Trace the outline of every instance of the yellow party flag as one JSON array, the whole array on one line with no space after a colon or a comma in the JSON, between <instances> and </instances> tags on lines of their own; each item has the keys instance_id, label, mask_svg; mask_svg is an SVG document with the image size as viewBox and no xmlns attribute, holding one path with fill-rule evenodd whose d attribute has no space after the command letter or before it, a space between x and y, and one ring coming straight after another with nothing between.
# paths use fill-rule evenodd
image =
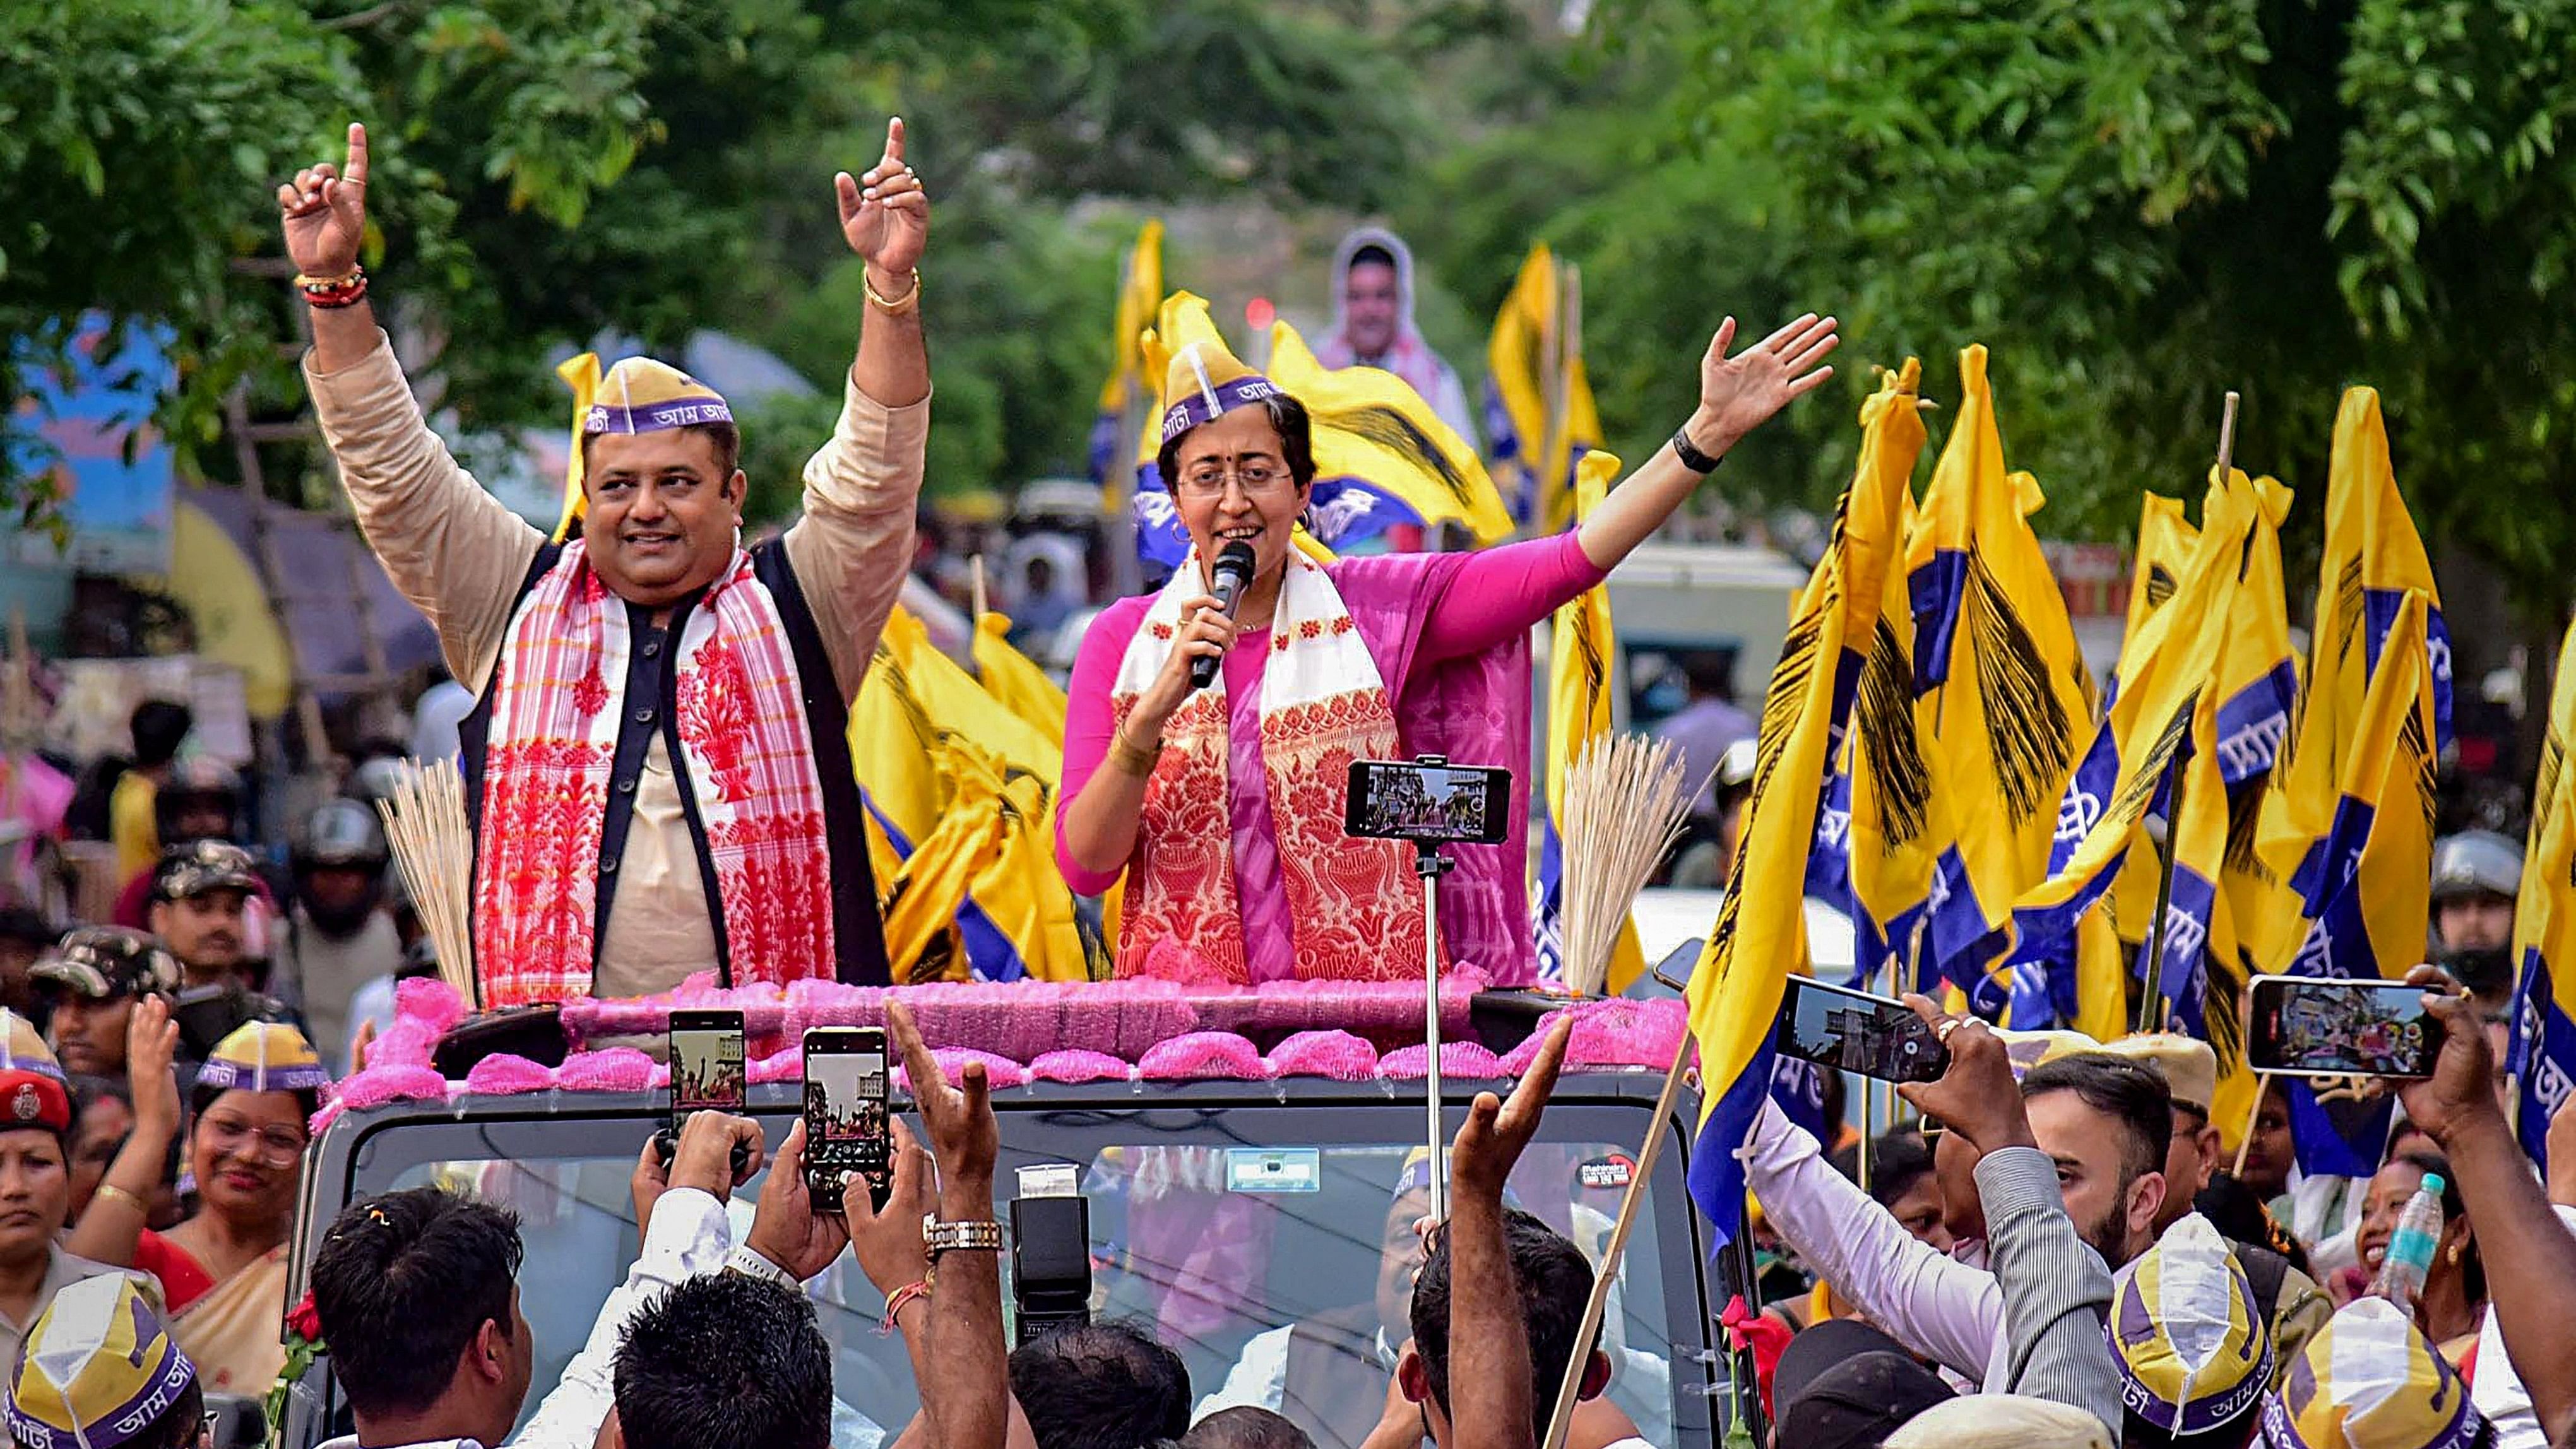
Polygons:
<instances>
[{"instance_id":1,"label":"yellow party flag","mask_svg":"<svg viewBox=\"0 0 2576 1449\"><path fill-rule=\"evenodd\" d=\"M1273 323L1267 375L1277 387L1303 404L1311 417L1316 474L1308 509L1315 538L1339 550L1401 524L1425 527L1454 522L1464 525L1480 545L1499 541L1512 531L1512 519L1472 444L1458 435L1411 386L1393 373L1372 367L1325 368L1289 323Z\"/></svg>"},{"instance_id":2,"label":"yellow party flag","mask_svg":"<svg viewBox=\"0 0 2576 1449\"><path fill-rule=\"evenodd\" d=\"M2535 782L2528 851L2517 904L2514 955L2519 967L2513 1068L2519 1081L2519 1134L2526 1153L2547 1168L2549 1122L2576 1089L2576 797L2576 771L2567 767L2571 741L2576 743L2576 624L2563 638L2554 679L2547 732Z\"/></svg>"},{"instance_id":3,"label":"yellow party flag","mask_svg":"<svg viewBox=\"0 0 2576 1449\"><path fill-rule=\"evenodd\" d=\"M976 620L971 649L979 682L985 691L1062 752L1068 709L1067 694L1036 664L1007 641L1011 620L1003 614L989 611Z\"/></svg>"},{"instance_id":4,"label":"yellow party flag","mask_svg":"<svg viewBox=\"0 0 2576 1449\"><path fill-rule=\"evenodd\" d=\"M1575 469L1584 454L1603 445L1603 436L1581 354L1579 328L1579 286L1571 272L1543 243L1533 245L1499 311L1489 339L1484 421L1496 478L1512 501L1512 516L1545 532L1559 532L1570 523Z\"/></svg>"},{"instance_id":5,"label":"yellow party flag","mask_svg":"<svg viewBox=\"0 0 2576 1449\"><path fill-rule=\"evenodd\" d=\"M1890 961L1915 962L1915 935L1929 894L1935 853L1946 837L1915 716L1912 668L1913 625L1903 569L1887 567L1852 715L1822 813L1807 878L1807 890L1843 908L1855 927L1855 980L1875 983ZM1862 409L1863 442L1856 474L1896 497L1899 539L1916 524L1910 480L1926 438L1919 394L1920 363L1909 357L1900 370L1882 371L1880 387ZM1926 983L1911 976L1893 984L1898 990L1918 990Z\"/></svg>"},{"instance_id":6,"label":"yellow party flag","mask_svg":"<svg viewBox=\"0 0 2576 1449\"><path fill-rule=\"evenodd\" d=\"M1788 975L1808 963L1803 887L1822 794L1871 644L1887 570L1897 566L1904 472L1891 467L1859 472L1838 506L1827 550L1794 606L1790 629L1766 696L1753 784L1739 851L1725 899L1688 987L1687 1008L1704 1084L1702 1113L1687 1173L1689 1189L1722 1245L1740 1230L1744 1204L1744 1173L1735 1155L1771 1087L1774 1027ZM1910 415L1914 408L1884 391L1872 401Z\"/></svg>"},{"instance_id":7,"label":"yellow party flag","mask_svg":"<svg viewBox=\"0 0 2576 1449\"><path fill-rule=\"evenodd\" d=\"M1905 559L1913 603L1918 729L1927 741L1936 793L1952 802L1949 840L1937 855L1925 933L1932 968L1959 986L1989 1015L2004 1005L1987 972L2009 946L2009 914L2018 895L2047 877L2061 801L2092 716L2091 687L2063 597L2028 519L2045 501L2033 477L2007 471L1983 347L1973 345L1961 352L1962 406L1923 500Z\"/></svg>"},{"instance_id":8,"label":"yellow party flag","mask_svg":"<svg viewBox=\"0 0 2576 1449\"><path fill-rule=\"evenodd\" d=\"M986 979L1084 979L1087 975L1069 894L1051 853L1062 748L1000 702L931 644L919 622L899 607L891 613L852 713L850 739L855 773L890 847L912 873L966 874L972 883L955 919L973 974ZM914 864L936 834L947 854ZM959 813L974 817L973 826L956 823Z\"/></svg>"},{"instance_id":9,"label":"yellow party flag","mask_svg":"<svg viewBox=\"0 0 2576 1449\"><path fill-rule=\"evenodd\" d=\"M1141 226L1138 237L1123 259L1113 322L1113 365L1101 392L1089 450L1091 477L1102 488L1104 512L1123 512L1133 476L1119 465L1130 435L1139 424L1135 414L1149 414L1159 379L1147 372L1140 337L1152 324L1164 293L1162 257L1164 226L1160 219L1149 219Z\"/></svg>"},{"instance_id":10,"label":"yellow party flag","mask_svg":"<svg viewBox=\"0 0 2576 1449\"><path fill-rule=\"evenodd\" d=\"M2344 394L2335 423L2329 466L2325 535L2315 602L2313 631L2296 714L2257 830L2256 849L2267 872L2284 883L2310 875L2332 820L2368 683L2407 590L2422 593L2426 610L2425 644L2434 700L2434 746L2437 751L2449 740L2451 651L2429 560L2396 482L2378 396L2372 388L2354 387ZM2263 938L2277 942L2280 921L2264 922Z\"/></svg>"}]
</instances>

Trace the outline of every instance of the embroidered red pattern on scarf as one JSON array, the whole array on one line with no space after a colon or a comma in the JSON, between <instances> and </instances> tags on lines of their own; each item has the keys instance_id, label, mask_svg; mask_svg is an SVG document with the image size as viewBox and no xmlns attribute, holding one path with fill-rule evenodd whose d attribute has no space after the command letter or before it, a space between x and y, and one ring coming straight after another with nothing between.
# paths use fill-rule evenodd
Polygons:
<instances>
[{"instance_id":1,"label":"embroidered red pattern on scarf","mask_svg":"<svg viewBox=\"0 0 2576 1449\"><path fill-rule=\"evenodd\" d=\"M507 635L492 714L474 896L476 962L490 1007L559 1000L588 992L595 942L599 854L621 713L609 680L624 684L629 643L624 607L601 584L576 541L524 599ZM822 796L798 679L775 602L740 552L690 616L677 649L675 732L714 871L734 979L774 981L833 975L835 959Z\"/></svg>"},{"instance_id":2,"label":"embroidered red pattern on scarf","mask_svg":"<svg viewBox=\"0 0 2576 1449\"><path fill-rule=\"evenodd\" d=\"M1396 842L1348 838L1342 828L1349 767L1358 758L1390 758L1399 753L1399 735L1388 694L1371 679L1369 685L1261 712L1261 752L1276 843L1294 934L1296 976L1305 979L1384 980L1421 971L1426 929L1408 847ZM1249 969L1234 875L1227 707L1223 694L1212 690L1193 694L1165 724L1165 747L1146 786L1121 914L1117 971L1122 976L1169 971L1175 945L1194 975L1247 983ZM1345 611L1273 629L1273 650L1285 652L1291 641L1345 636L1355 627ZM1122 728L1136 698L1123 692L1113 700L1113 715ZM1162 621L1149 619L1144 628L1159 641Z\"/></svg>"}]
</instances>

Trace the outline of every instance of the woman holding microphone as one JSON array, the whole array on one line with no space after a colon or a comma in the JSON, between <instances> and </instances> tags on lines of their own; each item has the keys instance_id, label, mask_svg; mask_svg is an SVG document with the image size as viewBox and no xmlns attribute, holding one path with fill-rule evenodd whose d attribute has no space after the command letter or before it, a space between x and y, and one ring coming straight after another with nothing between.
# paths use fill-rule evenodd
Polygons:
<instances>
[{"instance_id":1,"label":"woman holding microphone","mask_svg":"<svg viewBox=\"0 0 2576 1449\"><path fill-rule=\"evenodd\" d=\"M1116 972L1226 985L1289 979L1402 979L1424 960L1424 914L1410 846L1344 834L1344 799L1350 762L1444 753L1454 764L1529 767L1528 628L1601 579L1687 498L1735 442L1831 375L1836 321L1808 314L1732 357L1733 319L1721 325L1702 362L1699 406L1670 442L1630 475L1573 531L1477 551L1312 561L1292 537L1316 477L1307 410L1228 352L1198 298L1181 296L1165 309L1172 354L1162 392L1158 467L1193 547L1160 592L1116 601L1091 624L1073 669L1056 855L1073 889L1094 895L1125 878ZM1515 784L1510 836L1501 844L1453 846L1454 870L1439 883L1444 953L1503 985L1526 984L1536 972L1524 888L1526 787ZM1211 562L1238 543L1253 555L1232 618L1218 605ZM1193 687L1193 663L1220 661L1206 687Z\"/></svg>"}]
</instances>

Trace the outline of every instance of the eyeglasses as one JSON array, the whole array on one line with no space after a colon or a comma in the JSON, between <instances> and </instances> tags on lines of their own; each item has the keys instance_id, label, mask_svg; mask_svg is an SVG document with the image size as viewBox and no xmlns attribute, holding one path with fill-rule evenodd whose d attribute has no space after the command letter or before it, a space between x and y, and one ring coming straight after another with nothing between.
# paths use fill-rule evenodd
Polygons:
<instances>
[{"instance_id":1,"label":"eyeglasses","mask_svg":"<svg viewBox=\"0 0 2576 1449\"><path fill-rule=\"evenodd\" d=\"M304 1136L284 1127L255 1128L249 1123L231 1117L209 1116L201 1119L201 1126L218 1152L233 1152L248 1148L255 1159L271 1166L282 1167L293 1165L298 1161L307 1144Z\"/></svg>"},{"instance_id":2,"label":"eyeglasses","mask_svg":"<svg viewBox=\"0 0 2576 1449\"><path fill-rule=\"evenodd\" d=\"M1183 496L1204 500L1222 498L1230 480L1248 497L1269 493L1292 480L1286 469L1259 462L1250 462L1231 470L1210 466L1190 471L1180 481L1179 490Z\"/></svg>"}]
</instances>

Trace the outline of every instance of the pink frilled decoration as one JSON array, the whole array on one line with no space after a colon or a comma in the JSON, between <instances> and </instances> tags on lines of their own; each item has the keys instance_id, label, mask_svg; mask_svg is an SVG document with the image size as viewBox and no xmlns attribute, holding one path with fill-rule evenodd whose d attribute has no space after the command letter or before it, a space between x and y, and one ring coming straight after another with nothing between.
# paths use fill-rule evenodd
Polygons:
<instances>
[{"instance_id":1,"label":"pink frilled decoration","mask_svg":"<svg viewBox=\"0 0 2576 1449\"><path fill-rule=\"evenodd\" d=\"M1277 1077L1321 1077L1344 1081L1370 1080L1378 1074L1379 1054L1367 1040L1349 1032L1337 1030L1315 1030L1296 1033L1281 1043L1268 1057Z\"/></svg>"},{"instance_id":2,"label":"pink frilled decoration","mask_svg":"<svg viewBox=\"0 0 2576 1449\"><path fill-rule=\"evenodd\" d=\"M1601 1070L1625 1068L1667 1069L1687 1029L1686 1008L1679 1000L1636 1001L1615 998L1583 1002L1569 1009L1574 1022L1564 1065L1572 1070ZM1502 1074L1516 1077L1525 1070L1544 1040L1544 1032L1535 1032L1499 1060Z\"/></svg>"},{"instance_id":3,"label":"pink frilled decoration","mask_svg":"<svg viewBox=\"0 0 2576 1449\"><path fill-rule=\"evenodd\" d=\"M667 1086L667 1069L659 1067L645 1052L630 1048L614 1048L606 1050L569 1055L563 1064L551 1073L553 1087L569 1091L641 1091L649 1088L658 1072L663 1086Z\"/></svg>"},{"instance_id":4,"label":"pink frilled decoration","mask_svg":"<svg viewBox=\"0 0 2576 1449\"><path fill-rule=\"evenodd\" d=\"M1445 1079L1494 1077L1504 1075L1499 1059L1489 1049L1474 1041L1443 1042L1441 1049L1441 1070ZM1420 1043L1385 1054L1378 1063L1378 1074L1384 1078L1409 1080L1425 1078L1428 1072L1428 1048Z\"/></svg>"},{"instance_id":5,"label":"pink frilled decoration","mask_svg":"<svg viewBox=\"0 0 2576 1449\"><path fill-rule=\"evenodd\" d=\"M510 1054L495 1054L476 1062L470 1069L464 1084L466 1091L487 1094L513 1095L547 1090L555 1086L552 1070L528 1059Z\"/></svg>"},{"instance_id":6,"label":"pink frilled decoration","mask_svg":"<svg viewBox=\"0 0 2576 1449\"><path fill-rule=\"evenodd\" d=\"M1135 1073L1131 1064L1108 1053L1079 1048L1052 1051L1043 1054L1029 1065L1032 1078L1060 1083L1075 1084L1102 1081L1127 1081Z\"/></svg>"},{"instance_id":7,"label":"pink frilled decoration","mask_svg":"<svg viewBox=\"0 0 2576 1449\"><path fill-rule=\"evenodd\" d=\"M1232 1032L1195 1032L1161 1042L1147 1049L1138 1061L1138 1075L1146 1080L1195 1080L1210 1079L1267 1080L1275 1073L1249 1040Z\"/></svg>"},{"instance_id":8,"label":"pink frilled decoration","mask_svg":"<svg viewBox=\"0 0 2576 1449\"><path fill-rule=\"evenodd\" d=\"M802 1078L801 1033L815 1025L882 1025L889 996L905 1000L952 1081L969 1061L981 1061L993 1088L1011 1088L1036 1080L1064 1083L1303 1078L1419 1080L1425 1073L1425 1048L1417 1043L1380 1054L1375 1044L1420 1035L1422 989L1413 983L1296 981L1214 990L1167 981L947 983L897 988L861 988L814 980L722 991L703 975L661 998L567 1001L562 1020L579 1048L553 1070L514 1055L486 1058L461 1082L444 1081L431 1064L438 1040L466 1014L462 1001L436 978L405 981L398 990L396 1021L369 1048L365 1068L337 1085L315 1122L316 1131L341 1112L408 1100L444 1100L462 1092L643 1091L667 1087L667 1071L632 1044L662 1036L673 1008L744 1011L753 1083L793 1082ZM1574 1003L1569 1070L1661 1070L1687 1030L1682 1002L1610 999ZM1517 1076L1539 1048L1535 1034L1500 1059L1471 1037L1468 1007L1483 978L1458 970L1442 981L1443 1076L1463 1080Z\"/></svg>"}]
</instances>

